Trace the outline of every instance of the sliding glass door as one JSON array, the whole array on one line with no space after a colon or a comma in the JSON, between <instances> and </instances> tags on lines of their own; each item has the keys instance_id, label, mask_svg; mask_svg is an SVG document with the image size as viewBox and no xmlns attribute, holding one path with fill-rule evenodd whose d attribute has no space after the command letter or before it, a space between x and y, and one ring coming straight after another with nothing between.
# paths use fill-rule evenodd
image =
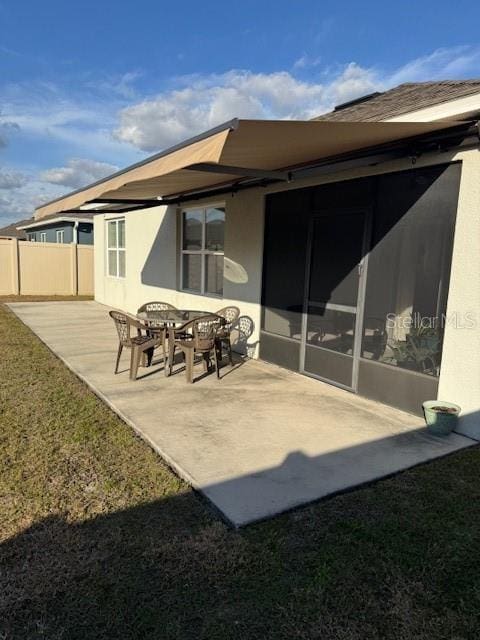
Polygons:
<instances>
[{"instance_id":1,"label":"sliding glass door","mask_svg":"<svg viewBox=\"0 0 480 640\"><path fill-rule=\"evenodd\" d=\"M267 201L264 254L260 355L267 361L320 379L384 403L415 413L420 413L423 400L436 397L441 366L444 325L456 318L445 318L461 168L460 162L416 169L271 195Z\"/></svg>"},{"instance_id":2,"label":"sliding glass door","mask_svg":"<svg viewBox=\"0 0 480 640\"><path fill-rule=\"evenodd\" d=\"M331 210L312 216L310 227L302 334L303 338L303 352L301 356L301 371L348 389L355 389L358 366L360 326L362 299L363 257L365 253L368 214L366 210Z\"/></svg>"}]
</instances>

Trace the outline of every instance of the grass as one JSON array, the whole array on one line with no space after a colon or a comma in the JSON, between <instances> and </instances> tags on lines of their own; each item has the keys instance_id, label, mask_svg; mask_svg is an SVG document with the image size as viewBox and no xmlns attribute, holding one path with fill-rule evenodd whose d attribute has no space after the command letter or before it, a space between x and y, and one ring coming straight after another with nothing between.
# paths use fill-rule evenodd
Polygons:
<instances>
[{"instance_id":1,"label":"grass","mask_svg":"<svg viewBox=\"0 0 480 640\"><path fill-rule=\"evenodd\" d=\"M195 639L274 639L462 640L480 637L480 449L476 447L370 486L237 531L227 528L198 496L163 464L160 458L79 381L5 306L0 305L0 590L0 639Z\"/></svg>"}]
</instances>

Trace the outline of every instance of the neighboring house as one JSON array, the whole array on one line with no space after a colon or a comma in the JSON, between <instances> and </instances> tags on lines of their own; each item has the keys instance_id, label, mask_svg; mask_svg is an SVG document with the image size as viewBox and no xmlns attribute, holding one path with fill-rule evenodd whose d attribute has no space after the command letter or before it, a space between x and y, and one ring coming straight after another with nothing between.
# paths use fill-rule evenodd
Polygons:
<instances>
[{"instance_id":1,"label":"neighboring house","mask_svg":"<svg viewBox=\"0 0 480 640\"><path fill-rule=\"evenodd\" d=\"M438 398L458 402L463 408L462 432L480 432L480 156L479 152L480 80L407 84L342 105L310 122L234 120L82 189L38 208L35 216L39 222L49 215L68 215L86 205L95 210L95 297L99 302L133 312L147 300L166 300L178 307L213 311L228 304L238 305L253 329L246 336L239 332L237 347L254 356L418 415L423 400Z\"/></svg>"},{"instance_id":2,"label":"neighboring house","mask_svg":"<svg viewBox=\"0 0 480 640\"><path fill-rule=\"evenodd\" d=\"M23 230L18 228L18 227L34 222L34 218L29 218L12 223L4 227L0 228L0 238L17 238L20 240L26 240L27 238L26 234Z\"/></svg>"},{"instance_id":3,"label":"neighboring house","mask_svg":"<svg viewBox=\"0 0 480 640\"><path fill-rule=\"evenodd\" d=\"M92 245L94 236L93 225L93 214L88 212L77 214L70 214L67 216L52 215L46 217L41 220L32 219L25 224L17 224L17 230L25 232L27 240L37 242L64 243L72 243Z\"/></svg>"}]
</instances>

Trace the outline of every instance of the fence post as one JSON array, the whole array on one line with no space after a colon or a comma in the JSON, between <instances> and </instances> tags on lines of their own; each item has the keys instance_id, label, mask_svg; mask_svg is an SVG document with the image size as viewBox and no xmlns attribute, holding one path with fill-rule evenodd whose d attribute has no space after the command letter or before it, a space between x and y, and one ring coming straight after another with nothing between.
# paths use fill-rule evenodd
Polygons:
<instances>
[{"instance_id":1,"label":"fence post","mask_svg":"<svg viewBox=\"0 0 480 640\"><path fill-rule=\"evenodd\" d=\"M20 274L19 251L19 242L18 238L13 238L11 246L12 248L11 252L12 266L12 291L13 295L20 295Z\"/></svg>"},{"instance_id":2,"label":"fence post","mask_svg":"<svg viewBox=\"0 0 480 640\"><path fill-rule=\"evenodd\" d=\"M77 244L74 242L70 244L71 250L72 279L72 295L77 297L78 293L78 255Z\"/></svg>"}]
</instances>

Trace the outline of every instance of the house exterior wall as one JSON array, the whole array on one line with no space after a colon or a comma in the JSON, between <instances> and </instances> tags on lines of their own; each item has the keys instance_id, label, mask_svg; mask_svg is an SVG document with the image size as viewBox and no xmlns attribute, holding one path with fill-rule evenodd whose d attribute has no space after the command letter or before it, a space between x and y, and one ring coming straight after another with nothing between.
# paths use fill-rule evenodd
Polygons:
<instances>
[{"instance_id":1,"label":"house exterior wall","mask_svg":"<svg viewBox=\"0 0 480 640\"><path fill-rule=\"evenodd\" d=\"M225 256L224 294L222 299L179 291L179 214L177 209L162 207L126 214L126 278L112 278L106 275L105 220L116 216L101 215L95 216L95 297L99 302L133 312L143 303L150 300L165 300L179 307L212 311L228 304L236 304L253 323L253 331L248 342L248 355L258 355L261 303L264 211L265 195L271 193L382 173L412 169L409 158L289 184L245 191L226 197ZM442 363L439 385L439 398L457 402L463 407L465 430L480 432L480 288L478 275L480 270L480 157L477 148L456 153L426 154L417 160L417 167L462 160L462 169L447 312L448 317L473 318L473 328L462 328L446 323ZM205 199L202 206L210 203Z\"/></svg>"},{"instance_id":2,"label":"house exterior wall","mask_svg":"<svg viewBox=\"0 0 480 640\"><path fill-rule=\"evenodd\" d=\"M94 245L94 240L93 223L79 223L78 228L78 244L83 245Z\"/></svg>"},{"instance_id":3,"label":"house exterior wall","mask_svg":"<svg viewBox=\"0 0 480 640\"><path fill-rule=\"evenodd\" d=\"M441 370L439 384L438 399L454 401L462 407L463 415L461 419L462 431L465 435L480 436L480 237L480 155L477 149L465 155L462 171L455 232L447 313L448 324L445 329Z\"/></svg>"},{"instance_id":4,"label":"house exterior wall","mask_svg":"<svg viewBox=\"0 0 480 640\"><path fill-rule=\"evenodd\" d=\"M46 233L46 242L53 243L57 243L56 232L60 230L64 230L64 244L73 243L73 233L74 223L70 222L64 222L51 225L47 225L25 230L29 240L33 238L36 242L40 242L40 233ZM93 245L93 223L79 223L78 234L78 244Z\"/></svg>"},{"instance_id":5,"label":"house exterior wall","mask_svg":"<svg viewBox=\"0 0 480 640\"><path fill-rule=\"evenodd\" d=\"M252 333L248 341L248 355L255 355L259 339L263 232L263 200L257 194L244 193L241 198L226 200L225 259L229 266L225 270L223 297L207 296L180 291L180 276L179 260L180 238L179 210L174 207L157 207L138 212L131 212L125 215L126 258L126 277L122 278L108 276L106 269L106 220L115 219L115 215L97 215L94 219L95 247L95 299L102 303L132 312L136 311L141 304L153 300L165 300L180 308L200 309L213 312L229 304L234 304L240 307L242 315L248 316L253 322Z\"/></svg>"}]
</instances>

